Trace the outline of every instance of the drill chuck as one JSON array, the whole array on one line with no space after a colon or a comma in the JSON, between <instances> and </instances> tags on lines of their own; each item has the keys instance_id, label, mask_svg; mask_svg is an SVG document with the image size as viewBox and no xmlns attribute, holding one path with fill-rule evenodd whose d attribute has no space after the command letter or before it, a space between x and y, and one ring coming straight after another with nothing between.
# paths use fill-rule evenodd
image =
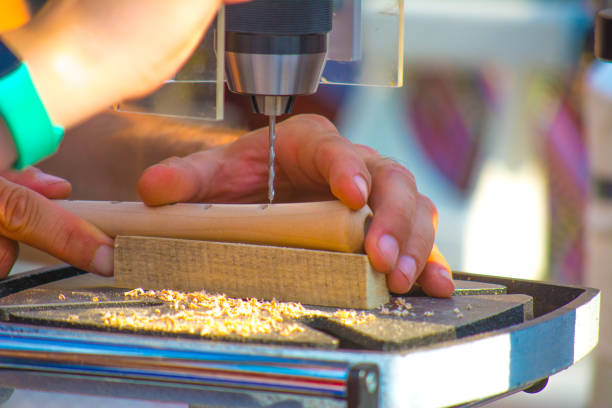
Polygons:
<instances>
[{"instance_id":1,"label":"drill chuck","mask_svg":"<svg viewBox=\"0 0 612 408\"><path fill-rule=\"evenodd\" d=\"M332 0L255 0L247 3L231 5L226 7L226 70L229 89L233 92L249 95L255 111L269 115L277 115L289 112L292 108L294 95L307 95L316 92L327 54L328 34L331 29L332 15Z\"/></svg>"}]
</instances>

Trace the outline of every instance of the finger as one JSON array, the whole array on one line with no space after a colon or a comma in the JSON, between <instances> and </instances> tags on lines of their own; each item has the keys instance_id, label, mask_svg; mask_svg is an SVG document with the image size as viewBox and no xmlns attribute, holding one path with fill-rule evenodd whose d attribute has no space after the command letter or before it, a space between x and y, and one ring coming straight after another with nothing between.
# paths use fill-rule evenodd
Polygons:
<instances>
[{"instance_id":1,"label":"finger","mask_svg":"<svg viewBox=\"0 0 612 408\"><path fill-rule=\"evenodd\" d=\"M410 290L425 267L433 247L435 235L435 221L437 217L435 207L431 201L426 197L419 194L417 200L417 205L414 219L414 223L408 237L404 242L397 261L391 272L387 277L387 282L390 290L395 293L405 293Z\"/></svg>"},{"instance_id":2,"label":"finger","mask_svg":"<svg viewBox=\"0 0 612 408\"><path fill-rule=\"evenodd\" d=\"M7 171L1 174L4 178L14 183L19 184L37 192L51 199L59 199L68 197L71 192L71 185L67 180L45 173L34 167L29 167L21 171Z\"/></svg>"},{"instance_id":3,"label":"finger","mask_svg":"<svg viewBox=\"0 0 612 408\"><path fill-rule=\"evenodd\" d=\"M306 189L310 191L316 191L322 187L327 187L335 197L352 209L358 209L364 206L368 200L372 177L366 165L357 148L345 138L340 135L334 125L325 118L317 115L298 115L280 124L278 128L277 156L281 169L290 180L293 187L297 192Z\"/></svg>"},{"instance_id":4,"label":"finger","mask_svg":"<svg viewBox=\"0 0 612 408\"><path fill-rule=\"evenodd\" d=\"M231 146L195 153L182 158L173 157L149 168L141 175L138 184L138 191L143 201L148 205L160 205L181 202L219 202L234 203L264 201L267 196L267 163L264 167L262 160L257 160L251 140L238 146Z\"/></svg>"},{"instance_id":5,"label":"finger","mask_svg":"<svg viewBox=\"0 0 612 408\"><path fill-rule=\"evenodd\" d=\"M431 253L424 270L418 280L419 283L427 295L435 297L450 297L454 290L454 285L452 279L452 273L449 265L443 255L439 250L435 244Z\"/></svg>"},{"instance_id":6,"label":"finger","mask_svg":"<svg viewBox=\"0 0 612 408\"><path fill-rule=\"evenodd\" d=\"M212 151L194 153L184 158L172 157L146 169L141 176L138 182L137 188L142 200L149 205L160 205L181 202L195 201L202 195L206 185L203 181L212 178L217 166L216 160L212 156Z\"/></svg>"},{"instance_id":7,"label":"finger","mask_svg":"<svg viewBox=\"0 0 612 408\"><path fill-rule=\"evenodd\" d=\"M16 241L21 241L51 254L79 268L104 275L111 275L113 271L113 243L112 239L87 222L61 208L41 195L24 187L0 178L0 235Z\"/></svg>"},{"instance_id":8,"label":"finger","mask_svg":"<svg viewBox=\"0 0 612 408\"><path fill-rule=\"evenodd\" d=\"M371 166L373 177L372 192L370 196L370 205L374 213L365 241L365 249L375 269L384 273L390 273L397 264L400 250L404 248L413 228L418 193L413 175L403 167L391 160L382 158L378 158Z\"/></svg>"},{"instance_id":9,"label":"finger","mask_svg":"<svg viewBox=\"0 0 612 408\"><path fill-rule=\"evenodd\" d=\"M8 274L13 266L18 256L18 250L19 248L17 242L10 239L4 237L0 237L0 279L4 279Z\"/></svg>"},{"instance_id":10,"label":"finger","mask_svg":"<svg viewBox=\"0 0 612 408\"><path fill-rule=\"evenodd\" d=\"M350 208L355 210L364 206L368 201L371 181L371 177L364 162L354 150L347 140L333 134L328 139L321 142L315 150L315 161L319 170L328 183L332 194Z\"/></svg>"}]
</instances>

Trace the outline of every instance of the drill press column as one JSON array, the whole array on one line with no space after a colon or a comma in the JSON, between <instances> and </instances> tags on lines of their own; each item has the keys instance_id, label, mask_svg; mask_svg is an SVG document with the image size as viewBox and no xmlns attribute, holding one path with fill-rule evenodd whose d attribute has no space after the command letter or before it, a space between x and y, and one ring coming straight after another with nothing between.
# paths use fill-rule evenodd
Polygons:
<instances>
[{"instance_id":1,"label":"drill press column","mask_svg":"<svg viewBox=\"0 0 612 408\"><path fill-rule=\"evenodd\" d=\"M255 0L249 3L230 5L226 7L226 42L225 59L229 91L249 95L254 112L270 116L270 164L269 201L274 199L273 181L274 145L274 127L276 116L291 112L296 95L308 95L316 92L326 58L328 45L328 34L331 30L332 16L332 0Z\"/></svg>"}]
</instances>

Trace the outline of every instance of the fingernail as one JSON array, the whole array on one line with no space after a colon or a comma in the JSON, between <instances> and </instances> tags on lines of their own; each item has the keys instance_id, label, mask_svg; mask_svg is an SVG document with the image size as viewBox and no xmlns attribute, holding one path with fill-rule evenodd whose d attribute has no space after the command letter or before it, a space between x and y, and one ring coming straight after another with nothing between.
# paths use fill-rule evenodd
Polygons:
<instances>
[{"instance_id":1,"label":"fingernail","mask_svg":"<svg viewBox=\"0 0 612 408\"><path fill-rule=\"evenodd\" d=\"M39 172L35 174L36 178L36 179L44 183L51 184L62 183L66 183L68 182L64 179L59 177L57 177L43 172Z\"/></svg>"},{"instance_id":2,"label":"fingernail","mask_svg":"<svg viewBox=\"0 0 612 408\"><path fill-rule=\"evenodd\" d=\"M443 278L451 282L452 284L452 277L449 271L444 268L440 267L438 272L442 278Z\"/></svg>"},{"instance_id":3,"label":"fingernail","mask_svg":"<svg viewBox=\"0 0 612 408\"><path fill-rule=\"evenodd\" d=\"M386 234L379 239L378 246L388 264L392 267L395 265L399 250L398 244L395 238L390 235Z\"/></svg>"},{"instance_id":4,"label":"fingernail","mask_svg":"<svg viewBox=\"0 0 612 408\"><path fill-rule=\"evenodd\" d=\"M357 175L353 177L354 182L360 191L365 202L367 203L368 199L368 186L366 181L361 175Z\"/></svg>"},{"instance_id":5,"label":"fingernail","mask_svg":"<svg viewBox=\"0 0 612 408\"><path fill-rule=\"evenodd\" d=\"M114 264L114 252L112 247L105 245L101 245L96 252L91 265L93 272L106 276L110 276L113 274Z\"/></svg>"},{"instance_id":6,"label":"fingernail","mask_svg":"<svg viewBox=\"0 0 612 408\"><path fill-rule=\"evenodd\" d=\"M411 285L414 283L416 276L416 263L414 259L409 256L400 256L398 263L398 268L403 275L404 275Z\"/></svg>"}]
</instances>

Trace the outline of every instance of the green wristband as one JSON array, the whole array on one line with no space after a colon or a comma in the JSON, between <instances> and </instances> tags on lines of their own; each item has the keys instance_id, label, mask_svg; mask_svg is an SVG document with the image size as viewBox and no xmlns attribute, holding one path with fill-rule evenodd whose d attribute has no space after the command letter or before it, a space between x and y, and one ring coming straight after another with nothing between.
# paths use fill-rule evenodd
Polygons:
<instances>
[{"instance_id":1,"label":"green wristband","mask_svg":"<svg viewBox=\"0 0 612 408\"><path fill-rule=\"evenodd\" d=\"M61 141L64 132L62 127L53 125L30 77L26 64L22 62L19 67L8 74L0 78L0 115L10 131L14 142L18 157L14 165L14 169L21 169L37 162L49 156L55 152Z\"/></svg>"}]
</instances>

